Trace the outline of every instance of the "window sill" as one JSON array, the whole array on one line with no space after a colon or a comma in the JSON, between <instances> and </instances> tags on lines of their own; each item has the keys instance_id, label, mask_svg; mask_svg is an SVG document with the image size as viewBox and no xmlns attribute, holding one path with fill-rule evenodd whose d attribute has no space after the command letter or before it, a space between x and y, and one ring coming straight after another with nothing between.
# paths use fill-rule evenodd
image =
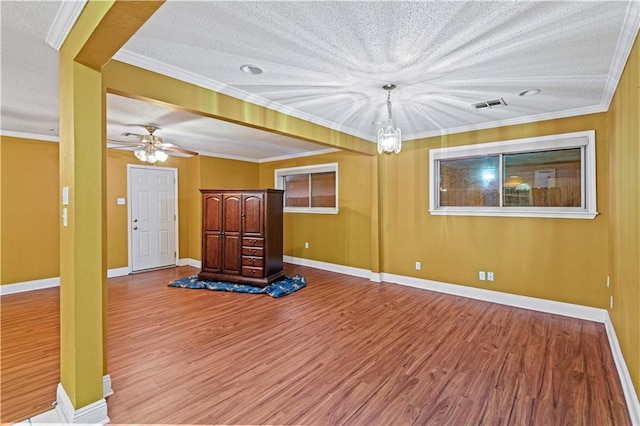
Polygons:
<instances>
[{"instance_id":1,"label":"window sill","mask_svg":"<svg viewBox=\"0 0 640 426\"><path fill-rule=\"evenodd\" d=\"M486 216L509 217L551 218L574 219L594 219L598 214L598 212L576 211L564 211L536 210L531 209L527 210L521 209L516 210L496 209L470 209L458 208L456 209L447 209L429 210L430 215L461 216Z\"/></svg>"},{"instance_id":2,"label":"window sill","mask_svg":"<svg viewBox=\"0 0 640 426\"><path fill-rule=\"evenodd\" d=\"M336 208L298 208L284 207L283 212L286 213L300 213L321 214L338 214L339 210Z\"/></svg>"}]
</instances>

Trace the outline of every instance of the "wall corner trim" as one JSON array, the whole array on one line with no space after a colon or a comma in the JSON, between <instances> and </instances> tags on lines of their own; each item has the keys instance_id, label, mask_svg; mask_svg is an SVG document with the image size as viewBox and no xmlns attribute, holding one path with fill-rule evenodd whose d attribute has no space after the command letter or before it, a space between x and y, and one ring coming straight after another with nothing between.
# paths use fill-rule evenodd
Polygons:
<instances>
[{"instance_id":1,"label":"wall corner trim","mask_svg":"<svg viewBox=\"0 0 640 426\"><path fill-rule=\"evenodd\" d=\"M128 266L126 267L115 268L107 270L107 278L112 278L116 277L123 276L130 274L130 269Z\"/></svg>"},{"instance_id":2,"label":"wall corner trim","mask_svg":"<svg viewBox=\"0 0 640 426\"><path fill-rule=\"evenodd\" d=\"M110 422L107 412L107 405L104 398L76 410L66 392L60 383L57 385L57 404L55 410L59 416L66 423L97 424L103 425Z\"/></svg>"},{"instance_id":3,"label":"wall corner trim","mask_svg":"<svg viewBox=\"0 0 640 426\"><path fill-rule=\"evenodd\" d=\"M640 425L640 403L630 374L624 359L614 327L608 312L606 310L605 326L611 350L622 387L632 424L635 425Z\"/></svg>"},{"instance_id":4,"label":"wall corner trim","mask_svg":"<svg viewBox=\"0 0 640 426\"><path fill-rule=\"evenodd\" d=\"M114 394L114 392L112 388L112 384L110 375L108 374L107 374L103 376L103 398L106 398Z\"/></svg>"},{"instance_id":5,"label":"wall corner trim","mask_svg":"<svg viewBox=\"0 0 640 426\"><path fill-rule=\"evenodd\" d=\"M201 261L195 259L189 258L183 258L178 260L178 266L190 266L198 268L201 268Z\"/></svg>"}]
</instances>

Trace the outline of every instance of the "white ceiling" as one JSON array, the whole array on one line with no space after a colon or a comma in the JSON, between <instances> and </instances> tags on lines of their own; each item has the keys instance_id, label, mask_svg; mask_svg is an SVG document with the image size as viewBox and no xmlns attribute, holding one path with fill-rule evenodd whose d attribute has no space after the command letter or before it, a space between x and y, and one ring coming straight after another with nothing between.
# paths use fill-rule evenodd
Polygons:
<instances>
[{"instance_id":1,"label":"white ceiling","mask_svg":"<svg viewBox=\"0 0 640 426\"><path fill-rule=\"evenodd\" d=\"M607 109L640 24L640 2L636 1L562 1L454 1L395 1L381 2L291 1L271 2L167 1L116 55L116 59L180 79L373 141L380 125L371 123L386 119L386 94L381 85L392 82L399 87L392 92L394 122L402 129L404 140L435 135L603 111ZM49 28L59 20L54 19L60 2L2 2L2 131L54 135L57 128L57 52L44 42ZM318 150L325 147L164 108L110 95L108 101L108 138L126 141L121 132L143 132L128 125L156 124L162 128L156 134L183 147L208 154L259 161ZM502 97L508 106L475 111L471 104ZM239 70L244 63L263 67L262 75L246 75ZM517 95L527 89L540 89L538 96L526 97Z\"/></svg>"}]
</instances>

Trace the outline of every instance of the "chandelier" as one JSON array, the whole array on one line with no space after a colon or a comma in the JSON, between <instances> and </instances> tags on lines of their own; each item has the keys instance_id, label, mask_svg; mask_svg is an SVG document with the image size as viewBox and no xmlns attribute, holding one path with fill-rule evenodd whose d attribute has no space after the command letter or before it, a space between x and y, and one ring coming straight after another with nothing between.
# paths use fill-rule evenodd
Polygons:
<instances>
[{"instance_id":1,"label":"chandelier","mask_svg":"<svg viewBox=\"0 0 640 426\"><path fill-rule=\"evenodd\" d=\"M391 90L395 89L397 85L391 84L387 84L382 87L383 89L388 91L387 102L388 116L388 120L385 125L378 130L377 145L378 153L383 154L399 153L401 150L401 130L397 127L394 128L392 119L391 102Z\"/></svg>"}]
</instances>

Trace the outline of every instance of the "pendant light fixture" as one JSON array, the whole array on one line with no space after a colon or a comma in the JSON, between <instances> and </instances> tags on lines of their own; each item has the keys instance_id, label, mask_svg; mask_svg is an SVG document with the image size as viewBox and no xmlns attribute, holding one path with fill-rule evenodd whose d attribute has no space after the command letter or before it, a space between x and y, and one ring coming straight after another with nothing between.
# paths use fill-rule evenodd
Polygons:
<instances>
[{"instance_id":1,"label":"pendant light fixture","mask_svg":"<svg viewBox=\"0 0 640 426\"><path fill-rule=\"evenodd\" d=\"M381 87L388 92L387 100L388 116L388 120L385 125L378 130L377 145L378 151L380 154L385 153L383 154L399 153L401 150L401 132L399 128L393 126L391 98L390 99L391 91L397 87L393 84L388 84Z\"/></svg>"}]
</instances>

